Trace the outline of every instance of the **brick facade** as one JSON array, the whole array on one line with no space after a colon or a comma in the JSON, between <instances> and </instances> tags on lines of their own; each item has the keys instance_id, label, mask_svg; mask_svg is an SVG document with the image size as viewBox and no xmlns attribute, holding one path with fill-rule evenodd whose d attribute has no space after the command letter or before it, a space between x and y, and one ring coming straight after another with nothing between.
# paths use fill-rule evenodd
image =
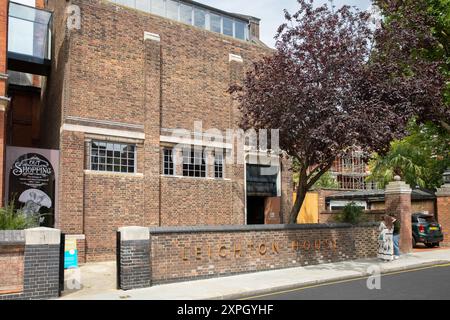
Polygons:
<instances>
[{"instance_id":1,"label":"brick facade","mask_svg":"<svg viewBox=\"0 0 450 320\"><path fill-rule=\"evenodd\" d=\"M85 235L84 250L80 250L80 261L112 260L115 256L115 229L125 225L163 226L245 224L245 181L243 164L230 164L226 166L226 180L162 176L161 145L160 137L165 129L181 128L193 131L195 121L202 121L203 130L236 128L239 115L236 104L227 91L230 85L241 81L253 62L271 52L267 47L248 41L242 41L102 0L72 0L71 4L79 6L82 14L81 30L66 30L64 20L65 4L58 0L49 0L47 6L54 11L54 48L51 75L45 84L43 116L48 116L51 123L42 136L43 147L60 149L59 207L56 226L68 234ZM133 174L98 174L88 170L88 142L93 139L110 139L137 144L137 172ZM282 172L282 197L281 208L283 216L287 216L291 201L291 176L287 169ZM94 133L79 127L109 130L110 134ZM230 60L230 54L241 55L243 62Z\"/></svg>"},{"instance_id":2,"label":"brick facade","mask_svg":"<svg viewBox=\"0 0 450 320\"><path fill-rule=\"evenodd\" d=\"M133 243L129 241L121 243L128 251L122 250L121 260L126 260L130 269L130 263L134 258L137 270L143 263L147 263L140 254L135 259L132 254L133 250L139 250L142 254L142 244L146 243L150 248L150 257L151 283L156 284L214 277L226 276L242 273L294 267L365 258L375 257L377 252L378 224L371 224L353 226L345 224L325 225L294 225L207 227L173 228L156 228L150 229L150 239L137 241L137 248L129 248ZM122 288L130 289L134 286L127 281ZM142 286L142 278L137 285Z\"/></svg>"}]
</instances>

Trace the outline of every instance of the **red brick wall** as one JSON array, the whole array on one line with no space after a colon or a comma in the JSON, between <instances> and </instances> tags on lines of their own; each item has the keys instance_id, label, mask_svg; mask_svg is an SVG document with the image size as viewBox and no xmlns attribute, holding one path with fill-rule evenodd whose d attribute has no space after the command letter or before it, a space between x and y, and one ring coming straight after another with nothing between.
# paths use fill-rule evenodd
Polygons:
<instances>
[{"instance_id":1,"label":"red brick wall","mask_svg":"<svg viewBox=\"0 0 450 320\"><path fill-rule=\"evenodd\" d=\"M0 245L0 294L7 294L18 293L23 291L24 270L24 245Z\"/></svg>"},{"instance_id":2,"label":"red brick wall","mask_svg":"<svg viewBox=\"0 0 450 320\"><path fill-rule=\"evenodd\" d=\"M296 229L270 229L223 231L216 231L166 232L151 233L151 270L153 283L169 282L199 278L230 275L240 273L294 267L362 258L376 257L378 232L376 226L367 226L336 228L332 229L323 227L311 228L304 227Z\"/></svg>"},{"instance_id":3,"label":"red brick wall","mask_svg":"<svg viewBox=\"0 0 450 320\"><path fill-rule=\"evenodd\" d=\"M444 240L441 244L445 246L450 246L450 195L448 196L439 196L438 195L437 200L438 222L441 224L444 236Z\"/></svg>"}]
</instances>

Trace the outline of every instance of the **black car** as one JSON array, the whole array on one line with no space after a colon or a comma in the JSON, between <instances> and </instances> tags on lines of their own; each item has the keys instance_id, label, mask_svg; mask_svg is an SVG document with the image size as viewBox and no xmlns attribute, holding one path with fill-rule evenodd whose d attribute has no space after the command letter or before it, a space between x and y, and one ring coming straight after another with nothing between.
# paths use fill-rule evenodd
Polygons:
<instances>
[{"instance_id":1,"label":"black car","mask_svg":"<svg viewBox=\"0 0 450 320\"><path fill-rule=\"evenodd\" d=\"M432 247L439 246L439 243L443 241L443 235L441 226L435 219L433 215L422 213L413 213L412 216L412 229L413 237L412 244L415 248L417 243L424 243L428 247Z\"/></svg>"}]
</instances>

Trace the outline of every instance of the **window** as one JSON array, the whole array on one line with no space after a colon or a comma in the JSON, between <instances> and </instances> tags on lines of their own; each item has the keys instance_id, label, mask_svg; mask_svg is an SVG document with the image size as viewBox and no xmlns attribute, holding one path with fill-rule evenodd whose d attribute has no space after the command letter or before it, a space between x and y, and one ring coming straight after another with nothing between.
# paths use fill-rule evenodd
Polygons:
<instances>
[{"instance_id":1,"label":"window","mask_svg":"<svg viewBox=\"0 0 450 320\"><path fill-rule=\"evenodd\" d=\"M179 15L178 10L179 10L179 6L178 2L172 0L168 0L166 3L166 17L174 20L178 20L179 19Z\"/></svg>"},{"instance_id":2,"label":"window","mask_svg":"<svg viewBox=\"0 0 450 320\"><path fill-rule=\"evenodd\" d=\"M247 26L245 23L241 22L235 21L235 37L242 40L246 40L246 32Z\"/></svg>"},{"instance_id":3,"label":"window","mask_svg":"<svg viewBox=\"0 0 450 320\"><path fill-rule=\"evenodd\" d=\"M194 25L196 26L204 29L206 26L206 15L205 11L197 8L195 8L194 11Z\"/></svg>"},{"instance_id":4,"label":"window","mask_svg":"<svg viewBox=\"0 0 450 320\"><path fill-rule=\"evenodd\" d=\"M223 165L224 163L222 154L217 154L215 155L214 164L214 172L215 178L219 179L223 179L224 177L223 171L224 171Z\"/></svg>"},{"instance_id":5,"label":"window","mask_svg":"<svg viewBox=\"0 0 450 320\"><path fill-rule=\"evenodd\" d=\"M219 16L214 14L210 14L210 31L221 33L222 31L222 18Z\"/></svg>"},{"instance_id":6,"label":"window","mask_svg":"<svg viewBox=\"0 0 450 320\"><path fill-rule=\"evenodd\" d=\"M174 175L174 168L173 153L173 149L168 149L166 148L165 147L163 157L164 155L163 164L163 174L166 175Z\"/></svg>"},{"instance_id":7,"label":"window","mask_svg":"<svg viewBox=\"0 0 450 320\"><path fill-rule=\"evenodd\" d=\"M190 150L183 150L183 176L192 177L206 177L206 163L203 150L197 148L193 148Z\"/></svg>"},{"instance_id":8,"label":"window","mask_svg":"<svg viewBox=\"0 0 450 320\"><path fill-rule=\"evenodd\" d=\"M228 18L224 17L223 20L223 33L224 35L233 36L233 20L232 20Z\"/></svg>"},{"instance_id":9,"label":"window","mask_svg":"<svg viewBox=\"0 0 450 320\"><path fill-rule=\"evenodd\" d=\"M164 0L152 0L151 3L151 9L152 13L162 16L165 16L165 11Z\"/></svg>"},{"instance_id":10,"label":"window","mask_svg":"<svg viewBox=\"0 0 450 320\"><path fill-rule=\"evenodd\" d=\"M192 8L193 7L182 4L180 6L180 21L188 24L192 25Z\"/></svg>"},{"instance_id":11,"label":"window","mask_svg":"<svg viewBox=\"0 0 450 320\"><path fill-rule=\"evenodd\" d=\"M96 171L127 173L136 173L136 145L108 142L92 141L90 145L90 169Z\"/></svg>"},{"instance_id":12,"label":"window","mask_svg":"<svg viewBox=\"0 0 450 320\"><path fill-rule=\"evenodd\" d=\"M136 9L141 10L146 12L150 12L151 10L150 5L150 1L148 0L136 0ZM130 5L127 5L132 7L131 3Z\"/></svg>"}]
</instances>

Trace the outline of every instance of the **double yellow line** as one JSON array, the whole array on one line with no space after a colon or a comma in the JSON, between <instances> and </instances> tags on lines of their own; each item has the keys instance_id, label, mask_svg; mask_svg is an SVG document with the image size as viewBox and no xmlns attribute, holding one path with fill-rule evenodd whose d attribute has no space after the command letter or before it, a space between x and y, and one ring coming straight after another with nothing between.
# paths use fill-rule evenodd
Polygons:
<instances>
[{"instance_id":1,"label":"double yellow line","mask_svg":"<svg viewBox=\"0 0 450 320\"><path fill-rule=\"evenodd\" d=\"M249 297L240 299L238 300L250 300L255 299L282 294L300 291L308 289L326 286L337 284L352 282L370 278L370 276L359 277L350 279L331 282L324 283L320 284L307 286L299 288L281 291L278 291L271 293L259 295ZM393 272L383 273L382 272L381 277L399 274L419 271L428 269L446 267L450 267L450 263L442 264L430 266L411 269Z\"/></svg>"}]
</instances>

